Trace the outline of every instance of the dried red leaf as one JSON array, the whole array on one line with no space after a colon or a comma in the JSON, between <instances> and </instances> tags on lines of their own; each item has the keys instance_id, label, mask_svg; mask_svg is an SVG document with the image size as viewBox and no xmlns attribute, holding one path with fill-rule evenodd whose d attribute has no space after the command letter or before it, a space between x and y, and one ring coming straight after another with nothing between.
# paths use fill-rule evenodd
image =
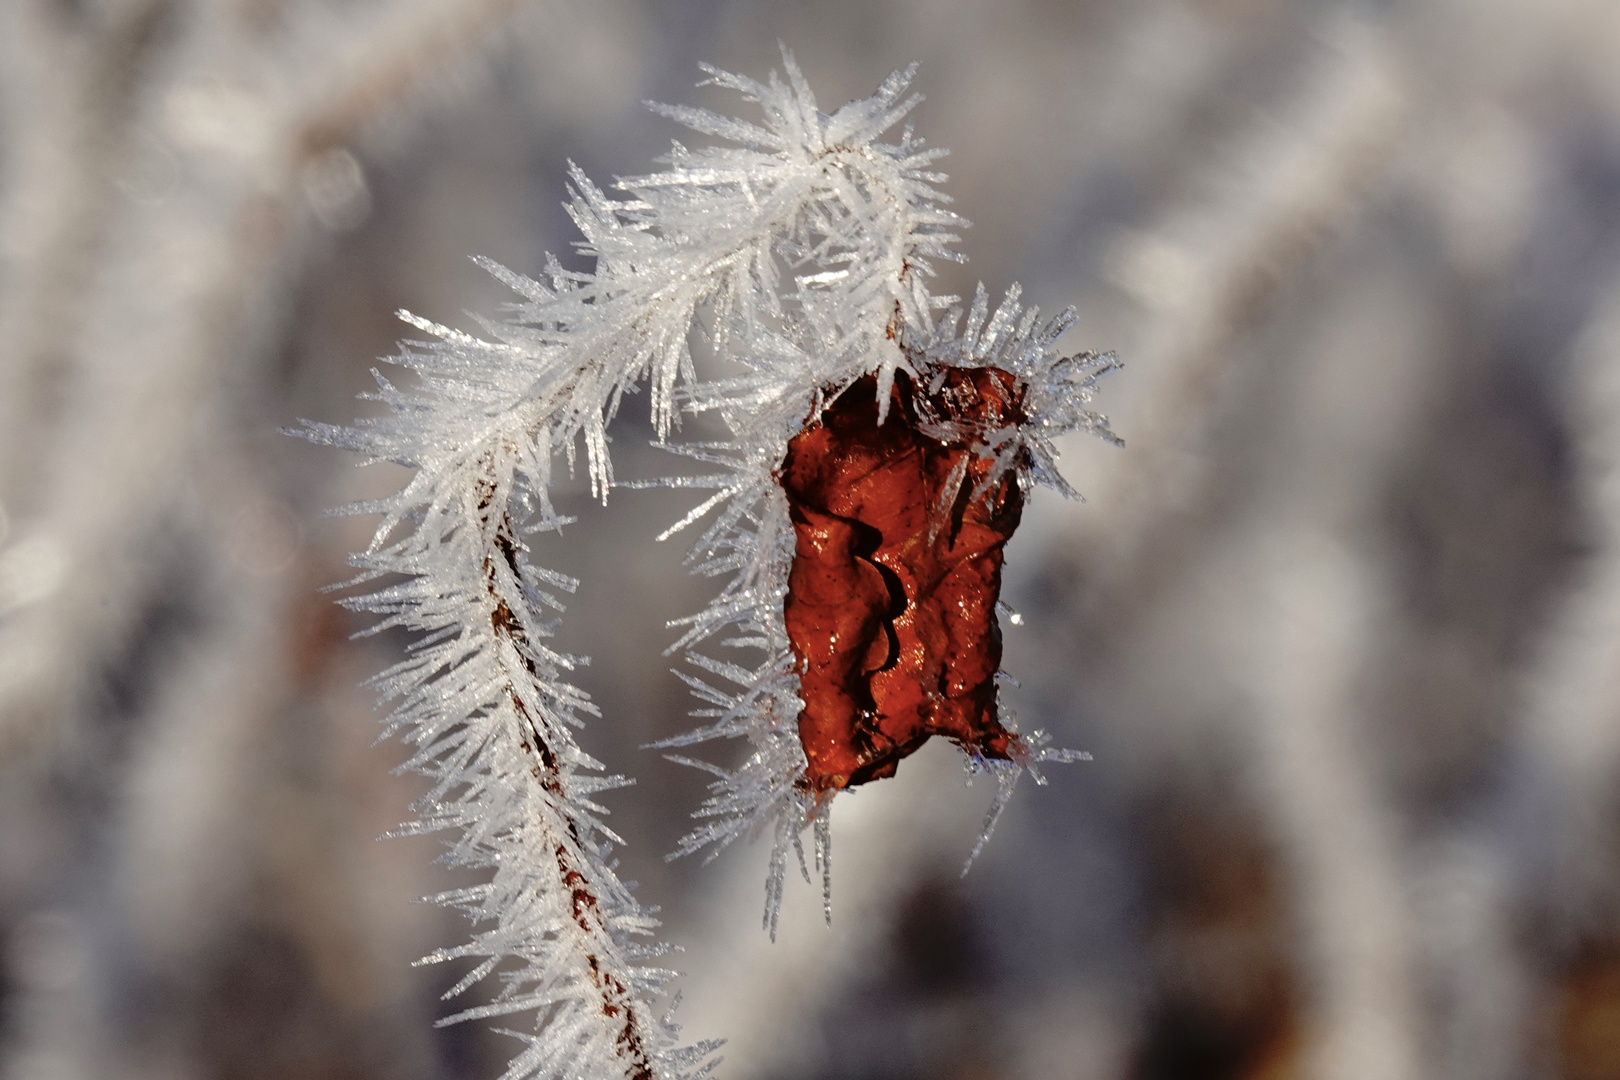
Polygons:
<instances>
[{"instance_id":1,"label":"dried red leaf","mask_svg":"<svg viewBox=\"0 0 1620 1080\"><path fill-rule=\"evenodd\" d=\"M1004 545L1020 521L1023 494L1011 473L986 484L993 462L979 454L985 432L1022 421L1022 385L1005 370L986 368L942 368L929 379L935 390L920 389L905 372L897 373L884 423L879 424L875 375L856 381L790 442L781 475L797 537L784 612L787 632L798 664L803 708L797 721L813 790L834 790L895 774L899 762L933 735L943 735L977 756L1006 760L1017 737L998 722L994 681L1003 651L995 607L999 597Z\"/></svg>"}]
</instances>

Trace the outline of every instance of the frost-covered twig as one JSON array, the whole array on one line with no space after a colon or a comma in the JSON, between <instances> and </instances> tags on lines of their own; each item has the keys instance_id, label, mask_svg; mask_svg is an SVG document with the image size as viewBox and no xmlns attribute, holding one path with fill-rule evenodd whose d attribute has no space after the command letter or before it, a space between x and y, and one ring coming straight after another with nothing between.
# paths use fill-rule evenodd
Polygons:
<instances>
[{"instance_id":1,"label":"frost-covered twig","mask_svg":"<svg viewBox=\"0 0 1620 1080\"><path fill-rule=\"evenodd\" d=\"M675 646L704 677L684 675L710 723L670 745L745 736L753 752L737 771L720 770L701 826L681 842L680 853L718 847L757 830L775 834L765 920L773 930L789 853L813 827L817 862L829 883L828 805L853 774L812 777L801 737L801 681L812 668L783 619L797 547L782 472L791 441L848 396L890 431L914 431L937 447L961 447L924 529L927 544L954 544L969 504L1009 498L1013 525L1022 491L1041 482L1069 492L1054 466L1053 438L1077 429L1112 438L1104 419L1087 408L1096 380L1118 365L1107 355L1059 356L1054 342L1074 322L1072 311L1045 322L1020 304L1016 285L993 312L982 286L966 312L924 284L964 223L944 207L930 150L906 127L896 142L879 141L919 100L903 97L913 70L892 74L873 96L824 115L791 58L766 84L709 68L712 79L762 108L762 126L686 107L652 106L662 114L734 146L692 150L675 143L664 172L621 180L617 200L572 168L569 207L595 272L571 271L552 258L539 281L484 263L523 298L508 322L485 322L483 339L404 314L433 341L407 344L393 361L415 375L408 389L377 376L387 413L348 429L309 423L307 436L417 470L403 492L353 509L383 515L372 545L354 561L376 590L349 603L421 635L411 657L376 680L398 704L388 723L418 747L409 766L435 780L412 830L457 831L451 862L495 870L490 883L437 898L495 926L429 959L478 958L455 994L518 958L495 1002L451 1019L535 1010L536 1032L508 1075L677 1075L701 1069L710 1047L679 1048L650 1005L669 973L643 963L660 950L631 943L655 925L615 876L595 793L623 782L603 775L572 734L596 708L564 678L577 661L544 645L572 581L529 561L527 538L565 525L551 503L551 468L560 454L573 469L581 445L593 493L603 498L615 483L607 433L624 396L648 382L654 431L666 442L685 410L718 412L731 438L672 447L722 471L669 482L716 492L663 535L668 536L719 509L691 551L693 572L728 579L713 602L690 619ZM966 728L946 729L1001 786L984 835L1020 773L1077 756L995 725L995 739L969 745ZM701 381L689 345L695 332L743 374ZM970 568L996 586L999 539ZM949 649L976 650L999 663L999 645L964 640ZM922 692L941 703L953 692L943 677ZM715 658L712 648L743 650L751 664Z\"/></svg>"}]
</instances>

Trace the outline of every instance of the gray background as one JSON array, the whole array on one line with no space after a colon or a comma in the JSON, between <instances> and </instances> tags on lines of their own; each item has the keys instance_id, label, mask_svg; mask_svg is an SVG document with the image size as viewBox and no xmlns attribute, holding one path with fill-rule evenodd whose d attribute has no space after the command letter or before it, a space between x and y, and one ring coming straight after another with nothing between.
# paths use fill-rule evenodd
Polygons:
<instances>
[{"instance_id":1,"label":"gray background","mask_svg":"<svg viewBox=\"0 0 1620 1080\"><path fill-rule=\"evenodd\" d=\"M714 0L4 0L0 28L0 1065L15 1078L440 1078L496 1076L517 1044L478 1025L432 1030L455 972L409 962L464 932L455 917L409 900L452 884L431 840L376 842L418 791L356 684L399 651L321 596L368 525L319 513L402 480L276 433L299 418L349 420L372 363L403 333L396 307L467 328L506 299L468 254L531 271L574 238L559 204L567 158L600 179L644 171L678 131L640 108L642 98L737 107L695 81L700 60L761 77L792 47L826 108L869 92L890 69L920 59L918 130L945 147L971 262L946 274L951 292L1021 280L1035 303L1081 309L1072 347L1115 348L1128 363L1101 398L1128 446L1065 445L1083 507L1038 494L1008 555L1008 659L1021 721L1096 756L1021 791L974 873L956 878L990 794L941 746L837 805L834 927L820 925L816 889L791 887L779 943L758 932L764 849L735 850L710 867L662 861L702 794L702 777L636 747L683 728L688 701L661 657L667 619L697 608L706 586L682 577L679 547L650 539L689 501L678 492L618 492L604 511L570 488L581 522L541 557L586 579L563 630L605 712L584 745L639 785L609 797L628 875L680 945L688 1033L730 1038L723 1077L1440 1080L1620 1076L1620 155L1620 8L1610 0L1086 0L872 0L793 5ZM625 476L667 469L632 421L616 433Z\"/></svg>"}]
</instances>

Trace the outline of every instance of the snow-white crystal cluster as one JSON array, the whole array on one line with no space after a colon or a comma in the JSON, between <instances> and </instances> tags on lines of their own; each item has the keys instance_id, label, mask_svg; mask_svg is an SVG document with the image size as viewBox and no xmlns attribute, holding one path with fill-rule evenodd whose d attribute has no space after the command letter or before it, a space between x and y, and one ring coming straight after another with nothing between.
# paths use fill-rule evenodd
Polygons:
<instances>
[{"instance_id":1,"label":"snow-white crystal cluster","mask_svg":"<svg viewBox=\"0 0 1620 1080\"><path fill-rule=\"evenodd\" d=\"M550 259L539 281L484 264L523 298L511 317L475 336L404 315L432 340L405 344L392 362L412 373L406 387L378 378L384 414L349 427L307 424L306 436L415 469L413 480L392 498L350 509L382 515L372 544L353 559L372 591L346 602L418 635L408 657L374 682L396 704L386 723L416 748L408 766L433 780L408 831L451 833L450 863L490 870L487 883L434 898L465 911L477 926L470 942L426 958L475 962L452 996L491 976L500 982L492 1001L444 1021L529 1012L534 1020L506 1077L688 1077L708 1071L714 1045L681 1046L672 1023L653 1008L670 976L650 935L656 925L615 875L597 793L619 785L575 740L594 704L566 679L578 660L546 646L573 581L530 561L527 538L564 525L549 498L553 465L583 456L593 492L603 498L615 483L606 434L624 395L647 383L657 438L667 443L684 412L717 412L730 433L723 442L668 444L712 469L671 483L714 492L664 535L715 515L691 549L691 571L725 581L712 603L688 619L671 651L683 652L705 725L679 743L741 736L751 752L735 770L702 763L717 779L680 853L719 848L751 832L774 836L766 917L773 930L788 858L808 829L825 873L829 805L801 782L807 768L795 725L801 702L782 612L795 539L776 474L790 438L855 380L874 372L884 409L897 370L918 376L941 365L998 366L1027 383L1027 422L986 437L981 451L1024 483L1067 488L1053 467L1053 438L1078 429L1113 437L1088 405L1096 379L1117 365L1109 355L1060 356L1054 342L1073 322L1072 311L1045 322L1011 290L992 314L982 287L967 309L927 289L936 259L960 260L951 246L965 222L945 207L934 150L905 129L882 141L920 99L904 95L914 69L890 75L873 96L824 115L790 56L765 83L708 68L712 82L737 91L763 113L758 124L688 107L653 106L658 112L726 145L692 150L676 142L662 172L620 180L612 197L573 168L568 207L596 269L580 274ZM1065 755L1034 734L1016 762L972 762L1000 774L999 806L1019 773ZM696 370L690 343L701 332L716 359L742 374L707 380Z\"/></svg>"}]
</instances>

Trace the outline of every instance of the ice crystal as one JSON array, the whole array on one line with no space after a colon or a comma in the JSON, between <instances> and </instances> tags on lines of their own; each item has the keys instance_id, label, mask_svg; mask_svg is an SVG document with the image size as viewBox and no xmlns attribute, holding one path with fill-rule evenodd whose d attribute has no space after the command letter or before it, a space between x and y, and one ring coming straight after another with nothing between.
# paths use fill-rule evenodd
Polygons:
<instances>
[{"instance_id":1,"label":"ice crystal","mask_svg":"<svg viewBox=\"0 0 1620 1080\"><path fill-rule=\"evenodd\" d=\"M407 831L451 833L449 863L491 870L487 883L433 898L464 910L479 928L469 943L430 955L425 961L475 960L450 997L491 976L501 984L491 1003L462 1011L443 1022L528 1012L534 1023L506 1077L690 1077L708 1071L714 1044L684 1047L654 1005L671 973L659 965L654 921L616 877L597 793L621 785L578 745L576 733L597 708L566 678L578 661L547 646L573 581L530 561L528 538L564 525L550 499L552 468L560 456L572 470L581 447L593 494L604 498L615 483L606 434L624 395L647 383L658 440L710 469L673 483L714 492L663 536L713 516L690 550L691 571L724 580L711 604L683 621L677 642L704 725L670 745L741 736L751 751L735 770L689 760L715 774L712 794L676 854L718 849L752 832L773 836L765 921L773 932L789 856L809 830L827 894L830 793L811 792L795 723L802 703L782 615L795 537L776 475L791 437L853 382L874 375L883 411L898 371L923 382L944 366L997 366L1025 384L1025 422L975 436L995 480L1013 471L1019 484L1068 488L1054 468L1053 438L1080 429L1113 438L1089 403L1096 380L1117 365L1109 355L1059 355L1055 341L1075 320L1071 310L1047 321L1021 306L1016 285L993 312L982 286L967 309L927 288L936 260L960 260L952 246L965 222L947 208L934 165L942 155L905 128L883 142L921 98L905 95L914 67L889 76L872 96L824 115L791 57L764 83L707 67L710 79L760 108L759 124L677 105L652 109L726 145L694 149L675 143L663 171L618 181L611 196L571 166L568 207L595 271L575 273L550 258L538 281L485 262L523 301L479 338L402 313L429 340L405 343L391 362L413 373L408 388L376 375L384 414L349 427L306 424L306 436L415 469L413 480L393 497L349 509L382 515L371 545L352 559L372 591L345 602L418 635L407 658L373 680L394 706L385 723L415 748L408 765L434 782ZM1046 760L1070 760L1036 732L1019 740L1012 761L971 761L1001 783L985 836L1018 775ZM717 413L730 434L724 441L668 443L683 411ZM715 356L743 374L707 380L697 374L688 341L702 326Z\"/></svg>"}]
</instances>

